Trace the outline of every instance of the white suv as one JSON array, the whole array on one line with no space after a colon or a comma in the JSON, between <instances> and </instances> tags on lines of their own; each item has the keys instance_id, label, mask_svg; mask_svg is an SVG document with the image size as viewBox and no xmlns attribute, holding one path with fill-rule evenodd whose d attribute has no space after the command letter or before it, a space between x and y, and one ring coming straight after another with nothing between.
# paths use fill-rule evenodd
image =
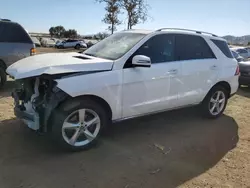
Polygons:
<instances>
[{"instance_id":1,"label":"white suv","mask_svg":"<svg viewBox=\"0 0 250 188\"><path fill-rule=\"evenodd\" d=\"M60 49L67 48L73 48L78 49L83 48L87 48L87 45L84 41L80 40L69 39L61 42L56 43L55 46L55 47Z\"/></svg>"},{"instance_id":2,"label":"white suv","mask_svg":"<svg viewBox=\"0 0 250 188\"><path fill-rule=\"evenodd\" d=\"M97 139L102 129L112 122L192 105L200 105L201 110L206 117L216 118L222 114L226 106L228 98L237 91L239 70L237 62L232 55L225 40L209 33L180 29L161 29L156 31L133 30L118 32L103 40L82 53L64 53L36 55L19 61L9 67L7 71L11 76L20 82L20 88L16 89L12 94L15 100L15 115L24 120L31 129L43 132L52 132L53 137L62 145L72 149L81 149L91 146Z\"/></svg>"}]
</instances>

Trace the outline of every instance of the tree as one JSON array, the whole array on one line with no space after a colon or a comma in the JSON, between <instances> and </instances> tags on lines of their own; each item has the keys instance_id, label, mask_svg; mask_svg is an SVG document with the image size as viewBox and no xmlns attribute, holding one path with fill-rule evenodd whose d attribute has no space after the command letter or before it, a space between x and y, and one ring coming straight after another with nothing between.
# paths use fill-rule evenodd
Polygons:
<instances>
[{"instance_id":1,"label":"tree","mask_svg":"<svg viewBox=\"0 0 250 188\"><path fill-rule=\"evenodd\" d=\"M248 45L250 45L250 42L248 42Z\"/></svg>"},{"instance_id":2,"label":"tree","mask_svg":"<svg viewBox=\"0 0 250 188\"><path fill-rule=\"evenodd\" d=\"M94 39L100 40L104 40L103 39L109 36L109 34L105 32L100 32L94 35Z\"/></svg>"},{"instance_id":3,"label":"tree","mask_svg":"<svg viewBox=\"0 0 250 188\"><path fill-rule=\"evenodd\" d=\"M51 27L49 30L51 37L56 37L60 38L64 36L65 28L62 26L57 26L55 27Z\"/></svg>"},{"instance_id":4,"label":"tree","mask_svg":"<svg viewBox=\"0 0 250 188\"><path fill-rule=\"evenodd\" d=\"M77 31L74 29L70 29L64 32L64 37L67 38L77 38L78 34L77 36Z\"/></svg>"},{"instance_id":5,"label":"tree","mask_svg":"<svg viewBox=\"0 0 250 188\"><path fill-rule=\"evenodd\" d=\"M105 23L111 25L108 28L111 32L112 35L115 30L116 30L116 26L120 24L121 24L121 22L118 17L118 16L120 12L120 0L97 0L97 2L102 3L106 3L105 11L106 9L107 13L105 15L104 19L102 21Z\"/></svg>"},{"instance_id":6,"label":"tree","mask_svg":"<svg viewBox=\"0 0 250 188\"><path fill-rule=\"evenodd\" d=\"M125 10L127 14L127 18L128 20L127 25L127 29L132 29L132 27L140 23L144 23L147 20L148 16L148 4L145 3L145 0L121 0L121 5Z\"/></svg>"}]
</instances>

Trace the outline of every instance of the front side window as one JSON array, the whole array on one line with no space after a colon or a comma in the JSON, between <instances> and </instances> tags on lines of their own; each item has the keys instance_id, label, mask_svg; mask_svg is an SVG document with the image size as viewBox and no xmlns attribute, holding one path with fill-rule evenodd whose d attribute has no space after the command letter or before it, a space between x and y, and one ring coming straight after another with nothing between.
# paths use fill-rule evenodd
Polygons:
<instances>
[{"instance_id":1,"label":"front side window","mask_svg":"<svg viewBox=\"0 0 250 188\"><path fill-rule=\"evenodd\" d=\"M116 33L104 39L88 49L84 52L84 54L96 57L98 57L106 59L114 60L118 59L128 52L131 48L143 38L146 34L139 33L119 32L121 33Z\"/></svg>"},{"instance_id":2,"label":"front side window","mask_svg":"<svg viewBox=\"0 0 250 188\"><path fill-rule=\"evenodd\" d=\"M152 64L156 63L160 63L165 62L174 61L174 35L169 35L157 35L151 38L146 42L137 50L133 56L138 55L143 55L147 56L151 58L151 62Z\"/></svg>"},{"instance_id":3,"label":"front side window","mask_svg":"<svg viewBox=\"0 0 250 188\"><path fill-rule=\"evenodd\" d=\"M206 42L202 37L198 36L190 35L179 34L177 35L176 36L176 60L187 60L200 59L204 59L215 58L215 57L212 51Z\"/></svg>"}]
</instances>

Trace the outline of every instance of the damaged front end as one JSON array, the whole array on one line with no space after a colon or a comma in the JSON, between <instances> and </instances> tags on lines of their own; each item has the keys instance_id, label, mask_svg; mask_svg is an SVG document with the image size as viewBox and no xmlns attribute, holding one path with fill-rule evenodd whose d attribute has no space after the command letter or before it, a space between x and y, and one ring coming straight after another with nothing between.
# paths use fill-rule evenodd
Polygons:
<instances>
[{"instance_id":1,"label":"damaged front end","mask_svg":"<svg viewBox=\"0 0 250 188\"><path fill-rule=\"evenodd\" d=\"M47 132L49 127L48 122L49 122L49 118L53 110L57 107L59 103L65 100L68 96L67 94L55 86L57 84L54 80L53 76L47 75L41 75L43 76L22 79L17 81L19 86L20 87L12 92L12 96L14 99L15 104L14 111L15 115L19 118L23 120L28 126L30 128L36 131L43 132Z\"/></svg>"}]
</instances>

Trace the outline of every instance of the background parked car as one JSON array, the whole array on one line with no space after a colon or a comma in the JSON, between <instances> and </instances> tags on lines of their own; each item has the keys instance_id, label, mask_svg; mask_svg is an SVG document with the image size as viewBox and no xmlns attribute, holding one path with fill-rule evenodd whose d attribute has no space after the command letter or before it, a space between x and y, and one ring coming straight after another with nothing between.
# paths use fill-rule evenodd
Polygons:
<instances>
[{"instance_id":1,"label":"background parked car","mask_svg":"<svg viewBox=\"0 0 250 188\"><path fill-rule=\"evenodd\" d=\"M5 84L6 80L6 72L5 72L7 67L17 61L28 56L34 55L36 52L35 46L31 38L24 28L20 25L17 23L4 19L5 20L0 19L0 88Z\"/></svg>"},{"instance_id":2,"label":"background parked car","mask_svg":"<svg viewBox=\"0 0 250 188\"><path fill-rule=\"evenodd\" d=\"M239 80L239 84L242 85L246 85L250 87L250 61L242 61L240 62L239 63L240 75Z\"/></svg>"},{"instance_id":3,"label":"background parked car","mask_svg":"<svg viewBox=\"0 0 250 188\"><path fill-rule=\"evenodd\" d=\"M250 59L250 47L249 47L244 48L248 51L248 56Z\"/></svg>"},{"instance_id":4,"label":"background parked car","mask_svg":"<svg viewBox=\"0 0 250 188\"><path fill-rule=\"evenodd\" d=\"M83 48L87 48L87 45L84 41L80 40L69 39L67 40L66 40L56 44L55 47L57 48L61 48L59 49L64 48L73 48L78 49Z\"/></svg>"},{"instance_id":5,"label":"background parked car","mask_svg":"<svg viewBox=\"0 0 250 188\"><path fill-rule=\"evenodd\" d=\"M42 38L41 41L41 45L44 47L54 47L56 43L55 44L55 40L48 38Z\"/></svg>"},{"instance_id":6,"label":"background parked car","mask_svg":"<svg viewBox=\"0 0 250 188\"><path fill-rule=\"evenodd\" d=\"M238 62L244 61L244 58L237 53L236 51L232 50L231 50L234 57Z\"/></svg>"},{"instance_id":7,"label":"background parked car","mask_svg":"<svg viewBox=\"0 0 250 188\"><path fill-rule=\"evenodd\" d=\"M246 49L242 48L237 48L239 49L234 49L237 53L245 59L248 59L249 57L248 51Z\"/></svg>"},{"instance_id":8,"label":"background parked car","mask_svg":"<svg viewBox=\"0 0 250 188\"><path fill-rule=\"evenodd\" d=\"M35 37L31 37L32 40L36 47L41 47L41 44L39 40Z\"/></svg>"}]
</instances>

